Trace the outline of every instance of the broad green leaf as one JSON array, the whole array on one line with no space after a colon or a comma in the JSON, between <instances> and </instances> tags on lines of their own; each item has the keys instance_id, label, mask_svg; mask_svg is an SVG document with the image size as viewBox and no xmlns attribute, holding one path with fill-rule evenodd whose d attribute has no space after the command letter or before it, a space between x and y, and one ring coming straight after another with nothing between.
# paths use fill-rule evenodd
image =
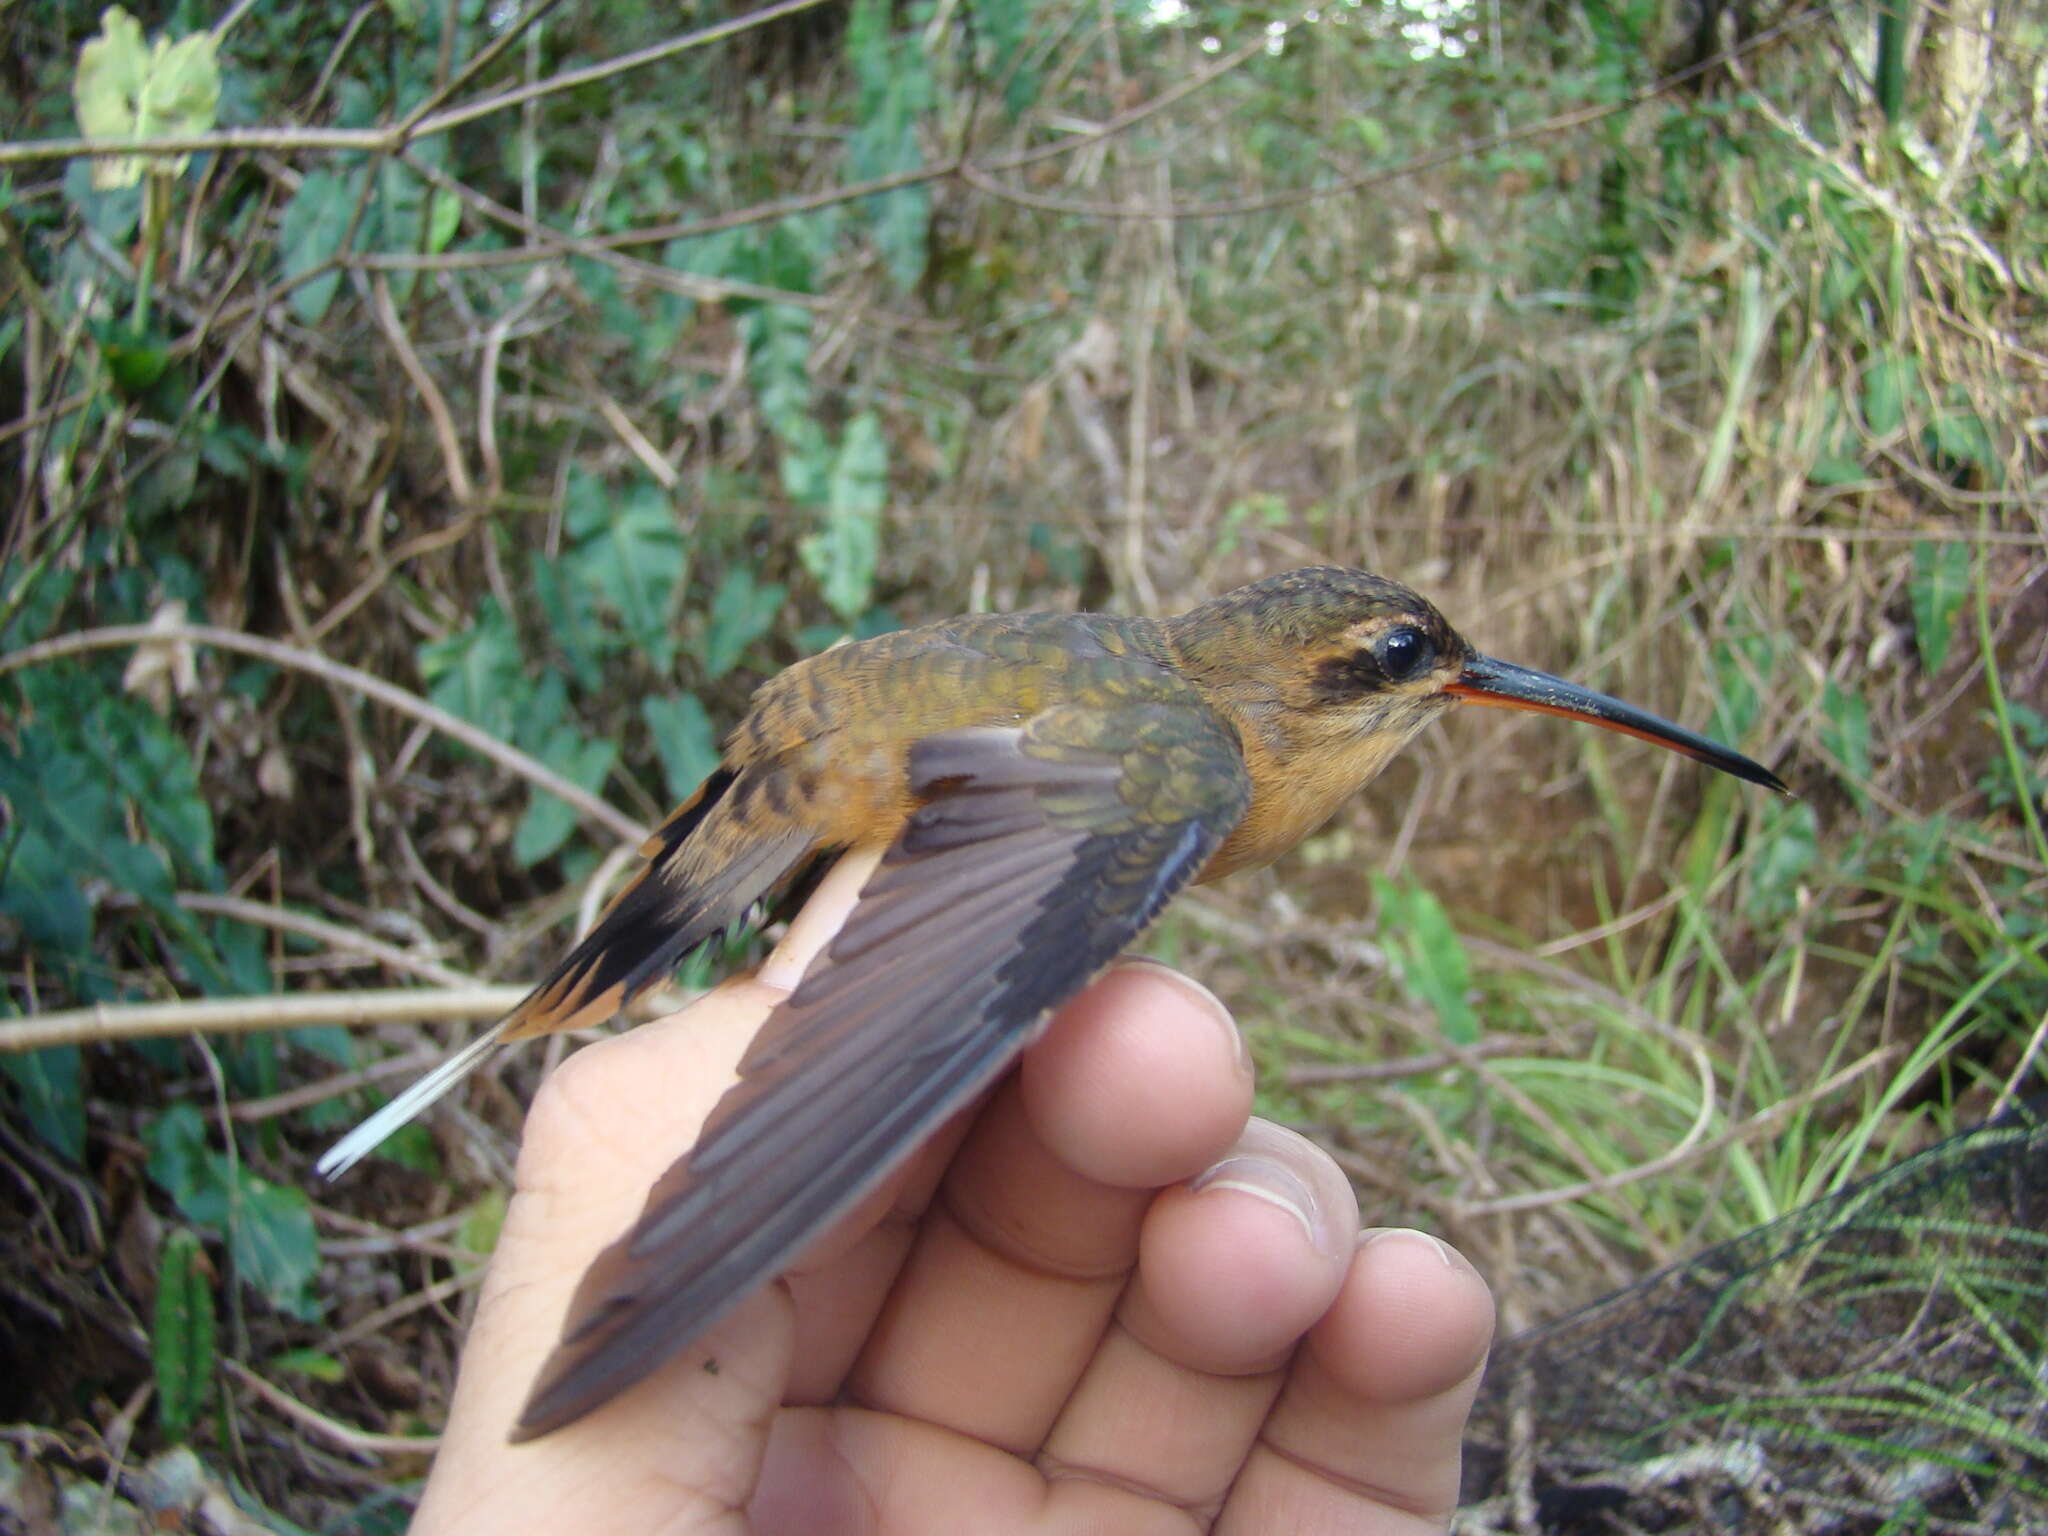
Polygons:
<instances>
[{"instance_id":1,"label":"broad green leaf","mask_svg":"<svg viewBox=\"0 0 2048 1536\"><path fill-rule=\"evenodd\" d=\"M206 1124L197 1107L177 1103L158 1116L144 1132L148 1174L195 1224L226 1234L238 1278L260 1290L275 1308L301 1318L316 1318L320 1308L310 1286L318 1266L318 1248L308 1197L298 1189L274 1184L210 1146Z\"/></svg>"},{"instance_id":2,"label":"broad green leaf","mask_svg":"<svg viewBox=\"0 0 2048 1536\"><path fill-rule=\"evenodd\" d=\"M720 756L712 723L701 702L691 694L681 694L671 697L650 695L642 700L641 710L663 765L665 783L670 797L679 803L693 793L719 764Z\"/></svg>"},{"instance_id":3,"label":"broad green leaf","mask_svg":"<svg viewBox=\"0 0 2048 1536\"><path fill-rule=\"evenodd\" d=\"M836 452L828 434L818 422L806 417L791 423L791 430L783 436L783 449L778 462L779 477L786 495L800 506L821 507L828 503L832 475L836 460Z\"/></svg>"},{"instance_id":4,"label":"broad green leaf","mask_svg":"<svg viewBox=\"0 0 2048 1536\"><path fill-rule=\"evenodd\" d=\"M933 83L924 51L915 32L893 33L894 8L888 0L855 0L847 28L847 54L860 87L855 131L848 145L849 170L857 181L918 169L924 163L917 132L919 117L933 105ZM922 276L928 256L929 189L912 185L864 199L863 212L874 228L877 245L899 289L907 291Z\"/></svg>"},{"instance_id":5,"label":"broad green leaf","mask_svg":"<svg viewBox=\"0 0 2048 1536\"><path fill-rule=\"evenodd\" d=\"M521 749L538 756L547 750L559 728L570 721L570 709L566 677L558 670L547 670L530 687L528 697L523 701L512 738Z\"/></svg>"},{"instance_id":6,"label":"broad green leaf","mask_svg":"<svg viewBox=\"0 0 2048 1536\"><path fill-rule=\"evenodd\" d=\"M296 279L332 261L341 252L360 190L360 176L349 177L317 168L306 173L280 218L279 243L282 271L287 279ZM337 265L291 289L289 299L295 316L310 326L322 320L338 290L342 275Z\"/></svg>"},{"instance_id":7,"label":"broad green leaf","mask_svg":"<svg viewBox=\"0 0 2048 1536\"><path fill-rule=\"evenodd\" d=\"M23 1118L43 1142L76 1164L84 1161L86 1125L80 1048L74 1044L27 1052L0 1054L0 1075L12 1081ZM8 1027L0 1020L0 1033Z\"/></svg>"},{"instance_id":8,"label":"broad green leaf","mask_svg":"<svg viewBox=\"0 0 2048 1536\"><path fill-rule=\"evenodd\" d=\"M604 664L622 645L621 636L604 624L598 611L598 592L557 561L538 561L531 567L531 579L547 623L549 635L578 688L587 695L598 692L604 685Z\"/></svg>"},{"instance_id":9,"label":"broad green leaf","mask_svg":"<svg viewBox=\"0 0 2048 1536\"><path fill-rule=\"evenodd\" d=\"M205 1120L196 1106L177 1102L158 1115L144 1131L143 1139L149 1153L146 1166L149 1177L190 1215L192 1205L203 1203L214 1186L207 1160L210 1156ZM216 1224L225 1207L211 1204L205 1218L194 1217L209 1225Z\"/></svg>"},{"instance_id":10,"label":"broad green leaf","mask_svg":"<svg viewBox=\"0 0 2048 1536\"><path fill-rule=\"evenodd\" d=\"M1959 541L1922 540L1913 545L1913 573L1909 587L1917 646L1924 669L1931 674L1940 672L1949 650L1954 620L1969 593L1972 558L1969 546Z\"/></svg>"},{"instance_id":11,"label":"broad green leaf","mask_svg":"<svg viewBox=\"0 0 2048 1536\"><path fill-rule=\"evenodd\" d=\"M200 31L173 44L161 36L145 45L140 24L118 5L103 12L101 33L81 47L73 88L75 111L82 134L87 138L135 141L203 133L213 128L221 88L213 34ZM93 185L101 189L133 186L147 169L159 174L180 175L189 156L168 157L107 157L93 161Z\"/></svg>"},{"instance_id":12,"label":"broad green leaf","mask_svg":"<svg viewBox=\"0 0 2048 1536\"><path fill-rule=\"evenodd\" d=\"M154 1323L151 1340L160 1424L167 1440L181 1440L206 1404L212 1384L216 1354L216 1321L211 1285L211 1273L200 1239L186 1227L172 1227L160 1250Z\"/></svg>"},{"instance_id":13,"label":"broad green leaf","mask_svg":"<svg viewBox=\"0 0 2048 1536\"><path fill-rule=\"evenodd\" d=\"M1874 437L1887 438L1910 419L1918 420L1924 416L1927 404L1925 392L1920 384L1917 365L1913 358L1889 353L1864 372L1862 406L1866 426Z\"/></svg>"},{"instance_id":14,"label":"broad green leaf","mask_svg":"<svg viewBox=\"0 0 2048 1536\"><path fill-rule=\"evenodd\" d=\"M849 423L834 463L829 485L824 527L803 540L798 550L807 570L817 579L828 605L845 621L851 622L870 607L879 550L880 512L887 495L888 450L877 416L866 411Z\"/></svg>"},{"instance_id":15,"label":"broad green leaf","mask_svg":"<svg viewBox=\"0 0 2048 1536\"><path fill-rule=\"evenodd\" d=\"M717 680L736 666L748 647L770 630L786 596L786 589L779 583L758 584L751 569L743 565L731 568L723 578L712 602L701 661L707 680Z\"/></svg>"},{"instance_id":16,"label":"broad green leaf","mask_svg":"<svg viewBox=\"0 0 2048 1536\"><path fill-rule=\"evenodd\" d=\"M566 506L568 529L575 543L565 559L572 575L594 589L602 606L617 618L631 643L658 673L669 671L680 646L672 620L675 598L688 569L688 552L668 494L650 480L639 480L615 495L597 478L571 471Z\"/></svg>"},{"instance_id":17,"label":"broad green leaf","mask_svg":"<svg viewBox=\"0 0 2048 1536\"><path fill-rule=\"evenodd\" d=\"M141 816L145 828L168 854L179 877L191 883L214 888L222 879L214 857L213 821L188 747L155 712L133 699L107 698L100 703L85 739L96 750L104 772Z\"/></svg>"},{"instance_id":18,"label":"broad green leaf","mask_svg":"<svg viewBox=\"0 0 2048 1536\"><path fill-rule=\"evenodd\" d=\"M303 1319L317 1318L321 1308L311 1286L319 1267L318 1243L308 1196L299 1188L271 1183L242 1167L231 1214L230 1244L239 1278L256 1286L278 1310ZM224 1173L227 1160L219 1158Z\"/></svg>"},{"instance_id":19,"label":"broad green leaf","mask_svg":"<svg viewBox=\"0 0 2048 1536\"><path fill-rule=\"evenodd\" d=\"M416 661L435 704L501 737L510 737L532 689L525 677L517 634L510 620L494 598L484 598L471 627L439 641L424 642L416 649Z\"/></svg>"},{"instance_id":20,"label":"broad green leaf","mask_svg":"<svg viewBox=\"0 0 2048 1536\"><path fill-rule=\"evenodd\" d=\"M210 847L210 825L184 750L141 701L104 694L82 713L64 689L81 686L81 673L30 679L30 695L46 689L53 695L35 724L21 730L14 751L0 738L0 795L12 809L15 830L10 842L0 843L0 910L14 916L37 946L83 958L88 948L91 918L81 883L96 879L143 902L166 929L193 949L210 975L220 975L210 942L175 899L175 881L159 846L129 841L130 817L139 812L143 830L164 836L189 880L214 887L219 882Z\"/></svg>"},{"instance_id":21,"label":"broad green leaf","mask_svg":"<svg viewBox=\"0 0 2048 1536\"><path fill-rule=\"evenodd\" d=\"M556 852L576 828L579 812L552 794L535 787L515 833L512 852L520 867L529 867ZM586 790L596 791L602 784L616 759L617 746L610 742L585 740L572 725L558 726L537 755L554 770Z\"/></svg>"},{"instance_id":22,"label":"broad green leaf","mask_svg":"<svg viewBox=\"0 0 2048 1536\"><path fill-rule=\"evenodd\" d=\"M811 340L811 316L807 310L793 305L767 304L742 316L741 333L746 346L748 374L760 411L777 437L789 443L810 421L811 388L808 369Z\"/></svg>"},{"instance_id":23,"label":"broad green leaf","mask_svg":"<svg viewBox=\"0 0 2048 1536\"><path fill-rule=\"evenodd\" d=\"M1992 469L1997 463L1997 452L1989 429L1977 413L1964 409L1945 411L1931 422L1929 432L1935 452L1957 465L1977 469Z\"/></svg>"}]
</instances>

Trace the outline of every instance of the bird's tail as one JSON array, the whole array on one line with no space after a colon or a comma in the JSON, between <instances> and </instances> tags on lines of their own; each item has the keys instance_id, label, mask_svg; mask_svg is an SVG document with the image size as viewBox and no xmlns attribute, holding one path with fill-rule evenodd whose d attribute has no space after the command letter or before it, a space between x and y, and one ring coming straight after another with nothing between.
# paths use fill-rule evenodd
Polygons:
<instances>
[{"instance_id":1,"label":"bird's tail","mask_svg":"<svg viewBox=\"0 0 2048 1536\"><path fill-rule=\"evenodd\" d=\"M690 840L735 782L734 772L721 768L648 839L640 852L650 862L614 899L595 926L528 996L489 1029L383 1106L328 1150L315 1166L321 1176L334 1179L448 1092L502 1044L542 1034L600 1024L704 942L746 922L754 906L784 890L818 852L811 837L793 825L769 831L720 826L722 849L705 858Z\"/></svg>"}]
</instances>

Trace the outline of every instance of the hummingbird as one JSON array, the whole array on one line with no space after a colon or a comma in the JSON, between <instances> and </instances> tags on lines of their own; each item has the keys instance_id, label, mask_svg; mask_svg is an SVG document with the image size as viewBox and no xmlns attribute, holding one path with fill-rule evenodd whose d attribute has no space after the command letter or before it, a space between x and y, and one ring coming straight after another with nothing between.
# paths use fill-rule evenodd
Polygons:
<instances>
[{"instance_id":1,"label":"hummingbird","mask_svg":"<svg viewBox=\"0 0 2048 1536\"><path fill-rule=\"evenodd\" d=\"M651 1373L784 1268L1013 1061L1048 1016L1134 941L1181 888L1272 862L1321 825L1422 729L1459 702L1546 712L1639 737L1767 789L1790 793L1772 772L1713 740L1564 679L1479 654L1424 597L1390 579L1350 568L1316 567L1270 576L1165 619L1046 612L958 617L840 646L799 662L760 685L710 777L643 844L644 865L590 931L506 1017L334 1145L317 1169L335 1178L506 1042L602 1023L701 945L785 906L842 855L882 853L840 932L765 1023L694 1145L655 1186L638 1221L592 1264L512 1436L529 1440L574 1421Z\"/></svg>"}]
</instances>

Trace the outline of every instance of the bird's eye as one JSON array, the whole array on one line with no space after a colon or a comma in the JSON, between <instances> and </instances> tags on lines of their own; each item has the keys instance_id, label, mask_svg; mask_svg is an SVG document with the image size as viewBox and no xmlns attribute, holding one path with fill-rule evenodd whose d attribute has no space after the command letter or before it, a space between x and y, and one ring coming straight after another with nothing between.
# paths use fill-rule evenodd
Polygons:
<instances>
[{"instance_id":1,"label":"bird's eye","mask_svg":"<svg viewBox=\"0 0 2048 1536\"><path fill-rule=\"evenodd\" d=\"M1406 624L1389 630L1372 642L1372 654L1383 676L1392 682L1403 682L1413 679L1427 669L1436 659L1436 649L1432 641L1421 629Z\"/></svg>"}]
</instances>

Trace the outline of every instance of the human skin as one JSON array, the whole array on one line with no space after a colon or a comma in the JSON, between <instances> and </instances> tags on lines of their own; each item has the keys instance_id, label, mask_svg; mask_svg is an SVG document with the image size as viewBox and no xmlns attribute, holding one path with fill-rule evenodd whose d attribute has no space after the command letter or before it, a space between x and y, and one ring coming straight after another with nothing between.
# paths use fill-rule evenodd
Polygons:
<instances>
[{"instance_id":1,"label":"human skin","mask_svg":"<svg viewBox=\"0 0 2048 1536\"><path fill-rule=\"evenodd\" d=\"M844 918L866 868L835 870L759 974L732 980L685 1010L579 1051L545 1082L529 1114L513 1198L466 1346L448 1423L412 1532L758 1533L1161 1532L1417 1533L1445 1529L1457 1490L1459 1442L1493 1327L1491 1294L1463 1258L1423 1233L1360 1228L1352 1189L1326 1153L1251 1114L1252 1071L1234 1023L1204 988L1156 964L1126 961L1064 1007L1012 1072L813 1248L787 1277L743 1303L693 1346L590 1415L530 1444L506 1439L588 1263L636 1217L649 1186L695 1139L760 1022Z\"/></svg>"}]
</instances>

